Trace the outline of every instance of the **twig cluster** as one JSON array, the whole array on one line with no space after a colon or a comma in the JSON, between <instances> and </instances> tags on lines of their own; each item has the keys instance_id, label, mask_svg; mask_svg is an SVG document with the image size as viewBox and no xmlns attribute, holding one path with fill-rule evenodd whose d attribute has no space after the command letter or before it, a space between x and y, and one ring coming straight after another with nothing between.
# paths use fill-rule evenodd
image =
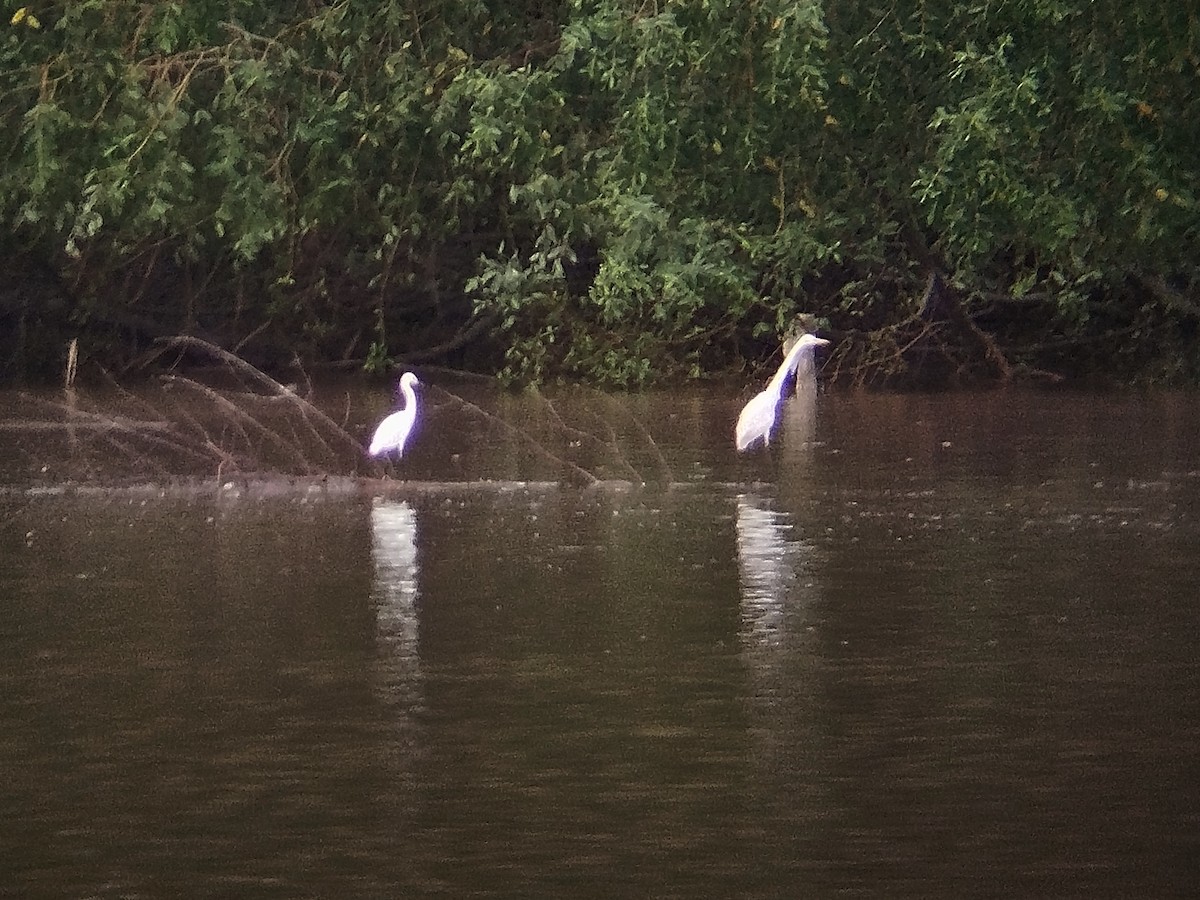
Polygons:
<instances>
[{"instance_id":1,"label":"twig cluster","mask_svg":"<svg viewBox=\"0 0 1200 900\"><path fill-rule=\"evenodd\" d=\"M20 394L21 408L0 425L0 432L17 435L16 450L51 480L104 482L189 477L220 480L233 475L338 476L379 476L389 469L364 455L363 434L348 431L352 404L348 393L340 423L313 401L313 387L302 369L298 387L281 383L234 353L192 335L163 338L144 363L161 367L154 388L132 390L105 373L106 388L84 392L75 388L72 372L60 394ZM606 480L670 483L675 479L669 461L644 423L610 397L586 392L561 405L537 391L513 415L487 409L445 389L426 384L422 398L441 426L449 409L465 415L472 440L487 448L485 459L513 460L508 477L548 477L590 487Z\"/></svg>"},{"instance_id":2,"label":"twig cluster","mask_svg":"<svg viewBox=\"0 0 1200 900\"><path fill-rule=\"evenodd\" d=\"M43 434L47 438L21 447L25 454L45 454L35 462L68 479L158 478L182 475L217 476L267 470L296 476L357 472L363 461L360 442L311 400L214 344L189 336L178 336L160 341L158 356L172 350L205 355L216 367L209 369L208 381L169 371L159 376L160 390L134 392L108 377L105 393L84 395L70 386L59 396L21 395L29 414L6 422L6 430Z\"/></svg>"}]
</instances>

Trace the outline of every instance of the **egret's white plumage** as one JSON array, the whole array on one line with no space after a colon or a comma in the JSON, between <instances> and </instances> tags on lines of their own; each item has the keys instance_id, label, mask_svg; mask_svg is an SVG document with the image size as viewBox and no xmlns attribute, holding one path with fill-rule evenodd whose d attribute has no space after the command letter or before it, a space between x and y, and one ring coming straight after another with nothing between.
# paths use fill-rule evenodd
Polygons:
<instances>
[{"instance_id":1,"label":"egret's white plumage","mask_svg":"<svg viewBox=\"0 0 1200 900\"><path fill-rule=\"evenodd\" d=\"M368 454L373 457L395 451L398 457L402 457L405 445L411 434L417 417L417 400L414 388L420 383L413 372L405 372L400 379L399 387L404 397L404 407L384 418L375 431L368 449Z\"/></svg>"},{"instance_id":2,"label":"egret's white plumage","mask_svg":"<svg viewBox=\"0 0 1200 900\"><path fill-rule=\"evenodd\" d=\"M764 390L753 397L743 408L737 420L735 434L737 451L744 452L761 440L766 447L777 422L779 407L788 375L804 366L806 370L811 369L814 349L818 346L827 345L828 341L806 333L789 350L780 366Z\"/></svg>"}]
</instances>

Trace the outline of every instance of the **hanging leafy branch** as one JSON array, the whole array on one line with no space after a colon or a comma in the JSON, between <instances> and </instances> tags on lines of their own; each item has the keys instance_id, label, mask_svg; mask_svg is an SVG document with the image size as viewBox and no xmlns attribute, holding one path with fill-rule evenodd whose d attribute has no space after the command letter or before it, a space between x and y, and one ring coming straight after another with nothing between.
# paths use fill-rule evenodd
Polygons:
<instances>
[{"instance_id":1,"label":"hanging leafy branch","mask_svg":"<svg viewBox=\"0 0 1200 900\"><path fill-rule=\"evenodd\" d=\"M15 325L0 342L4 370L59 353L60 334L83 331L85 355L122 358L158 335L186 331L256 352L264 365L299 352L312 359L383 369L395 356L442 357L524 382L562 376L626 386L699 375L770 355L796 313L811 313L841 341L837 369L867 380L900 374L935 357L957 375L1085 370L1116 353L1128 372L1181 381L1200 378L1196 165L1200 21L1184 6L1021 0L978 9L946 1L903 7L783 0L738 4L676 0L528 0L502 5L424 0L306 3L60 0L14 8L0 43L0 115L7 127L0 190L4 249L20 291L0 289L0 319ZM926 302L930 276L941 278L940 305Z\"/></svg>"}]
</instances>

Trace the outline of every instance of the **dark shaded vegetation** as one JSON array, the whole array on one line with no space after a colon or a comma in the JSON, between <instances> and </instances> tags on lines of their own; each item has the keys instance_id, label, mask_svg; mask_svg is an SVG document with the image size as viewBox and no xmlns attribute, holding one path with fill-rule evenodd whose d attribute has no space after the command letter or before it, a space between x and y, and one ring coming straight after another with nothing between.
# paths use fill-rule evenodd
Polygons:
<instances>
[{"instance_id":1,"label":"dark shaded vegetation","mask_svg":"<svg viewBox=\"0 0 1200 900\"><path fill-rule=\"evenodd\" d=\"M138 367L158 336L190 333L273 371L292 362L381 372L397 362L451 365L527 382L565 376L620 387L691 377L768 360L795 316L808 313L835 342L825 372L859 384L1088 375L1182 383L1200 381L1197 154L1200 138L1200 18L1188 4L1023 0L983 6L946 2L900 5L765 0L752 4L610 0L487 2L158 2L63 0L18 8L0 38L0 113L6 126L0 180L0 378L56 378L71 339L78 338L83 369Z\"/></svg>"}]
</instances>

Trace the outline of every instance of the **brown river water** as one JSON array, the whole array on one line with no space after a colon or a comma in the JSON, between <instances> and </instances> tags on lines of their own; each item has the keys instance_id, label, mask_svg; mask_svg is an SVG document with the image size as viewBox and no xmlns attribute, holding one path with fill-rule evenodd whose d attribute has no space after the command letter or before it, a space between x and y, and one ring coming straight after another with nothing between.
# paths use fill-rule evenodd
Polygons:
<instances>
[{"instance_id":1,"label":"brown river water","mask_svg":"<svg viewBox=\"0 0 1200 900\"><path fill-rule=\"evenodd\" d=\"M284 475L254 474L186 449L180 434L254 443L250 425L237 430L159 423L157 444L91 410L68 435L45 399L0 399L0 897L218 897L1197 897L1200 875L1200 395L1004 391L939 395L822 394L813 406L794 400L772 450L737 458L730 435L741 397L735 391L612 397L566 391L551 398L471 396L472 408L433 388L409 458L398 464L367 463L351 444L286 454L312 437L300 426L272 445ZM322 405L359 442L387 402L329 395Z\"/></svg>"}]
</instances>

